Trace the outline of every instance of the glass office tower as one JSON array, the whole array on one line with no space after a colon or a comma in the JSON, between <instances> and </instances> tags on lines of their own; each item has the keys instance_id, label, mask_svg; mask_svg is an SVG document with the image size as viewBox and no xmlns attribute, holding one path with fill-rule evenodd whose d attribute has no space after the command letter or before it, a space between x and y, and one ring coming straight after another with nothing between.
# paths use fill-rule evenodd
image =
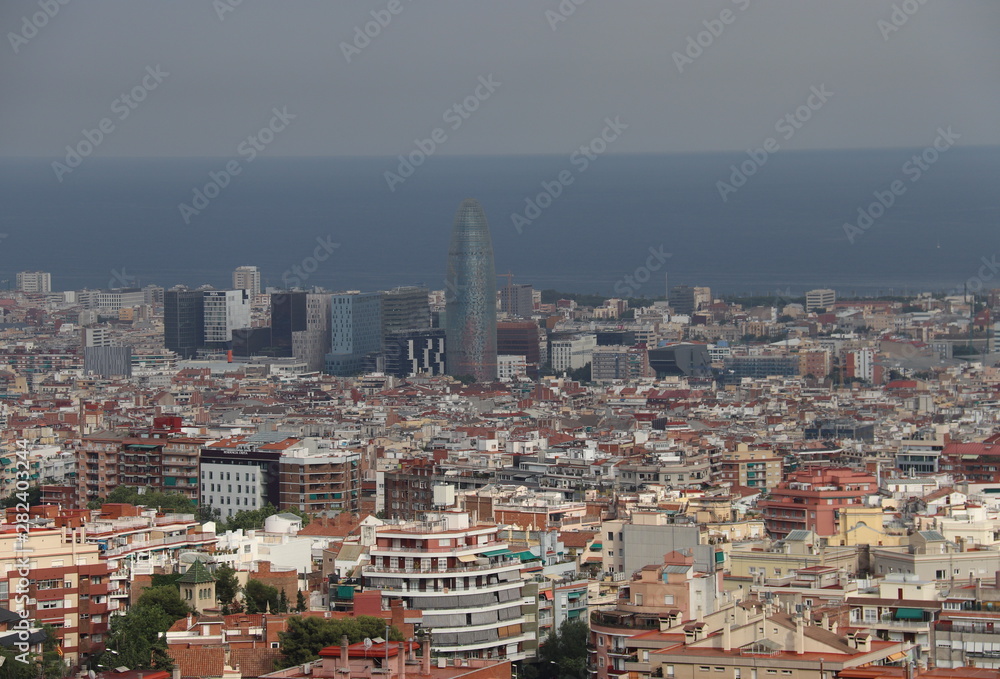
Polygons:
<instances>
[{"instance_id":1,"label":"glass office tower","mask_svg":"<svg viewBox=\"0 0 1000 679\"><path fill-rule=\"evenodd\" d=\"M484 211L476 199L466 199L460 206L454 223L449 251L445 293L446 299L446 368L449 376L472 376L478 381L492 381L496 379L496 308L497 286L491 236Z\"/></svg>"}]
</instances>

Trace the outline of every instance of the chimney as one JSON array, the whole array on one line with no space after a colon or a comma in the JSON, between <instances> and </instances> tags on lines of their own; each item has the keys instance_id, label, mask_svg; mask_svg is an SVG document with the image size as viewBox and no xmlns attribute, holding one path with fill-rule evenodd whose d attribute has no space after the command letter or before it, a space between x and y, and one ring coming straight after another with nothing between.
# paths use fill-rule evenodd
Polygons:
<instances>
[{"instance_id":1,"label":"chimney","mask_svg":"<svg viewBox=\"0 0 1000 679\"><path fill-rule=\"evenodd\" d=\"M804 623L802 619L796 616L795 621L795 653L799 655L804 654L805 650L804 631Z\"/></svg>"},{"instance_id":2,"label":"chimney","mask_svg":"<svg viewBox=\"0 0 1000 679\"><path fill-rule=\"evenodd\" d=\"M431 645L430 632L425 632L421 640L421 674L424 676L430 676Z\"/></svg>"},{"instance_id":3,"label":"chimney","mask_svg":"<svg viewBox=\"0 0 1000 679\"><path fill-rule=\"evenodd\" d=\"M345 670L349 670L349 639L346 634L341 637L341 668Z\"/></svg>"},{"instance_id":4,"label":"chimney","mask_svg":"<svg viewBox=\"0 0 1000 679\"><path fill-rule=\"evenodd\" d=\"M181 671L179 667L175 665L171 671L172 679L181 679Z\"/></svg>"},{"instance_id":5,"label":"chimney","mask_svg":"<svg viewBox=\"0 0 1000 679\"><path fill-rule=\"evenodd\" d=\"M731 628L731 624L728 618L723 623L722 636L723 650L727 652L731 650L732 643Z\"/></svg>"},{"instance_id":6,"label":"chimney","mask_svg":"<svg viewBox=\"0 0 1000 679\"><path fill-rule=\"evenodd\" d=\"M405 679L406 671L405 667L406 663L406 649L405 642L400 641L398 644L398 655L397 660L398 664L397 679Z\"/></svg>"}]
</instances>

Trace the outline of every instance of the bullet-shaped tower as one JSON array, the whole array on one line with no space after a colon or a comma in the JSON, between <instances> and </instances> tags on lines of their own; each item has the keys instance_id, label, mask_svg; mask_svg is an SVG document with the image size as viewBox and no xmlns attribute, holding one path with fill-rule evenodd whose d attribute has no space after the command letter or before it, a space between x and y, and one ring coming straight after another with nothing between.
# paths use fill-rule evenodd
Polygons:
<instances>
[{"instance_id":1,"label":"bullet-shaped tower","mask_svg":"<svg viewBox=\"0 0 1000 679\"><path fill-rule=\"evenodd\" d=\"M496 349L496 303L497 287L492 242L486 216L479 202L474 199L465 199L461 204L455 219L449 251L446 281L446 367L448 374L456 377L470 375L478 381L492 381L496 379L497 362Z\"/></svg>"}]
</instances>

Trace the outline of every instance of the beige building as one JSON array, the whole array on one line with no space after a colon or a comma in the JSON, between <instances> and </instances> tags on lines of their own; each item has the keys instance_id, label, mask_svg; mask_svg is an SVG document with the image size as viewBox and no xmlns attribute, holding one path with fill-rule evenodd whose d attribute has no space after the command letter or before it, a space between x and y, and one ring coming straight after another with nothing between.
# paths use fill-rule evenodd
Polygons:
<instances>
[{"instance_id":1,"label":"beige building","mask_svg":"<svg viewBox=\"0 0 1000 679\"><path fill-rule=\"evenodd\" d=\"M866 630L858 630L842 635L788 613L772 613L761 620L750 621L745 624L724 623L721 631L705 636L703 622L684 625L685 642L648 653L649 674L642 673L641 657L636 658L637 677L656 676L671 679L827 679L846 669L899 662L907 657L908 646L900 642L877 640Z\"/></svg>"},{"instance_id":2,"label":"beige building","mask_svg":"<svg viewBox=\"0 0 1000 679\"><path fill-rule=\"evenodd\" d=\"M86 543L83 531L65 532L61 529L31 529L28 538L22 543L18 542L19 533L10 525L0 536L0 598L4 599L4 606L15 612L26 611L28 619L37 625L50 624L55 628L64 661L70 666L85 663L103 653L110 613L119 608L119 603L111 597L122 584L110 572L108 564L100 559L98 545Z\"/></svg>"},{"instance_id":3,"label":"beige building","mask_svg":"<svg viewBox=\"0 0 1000 679\"><path fill-rule=\"evenodd\" d=\"M713 466L712 475L714 481L725 484L764 489L776 487L782 480L782 458L775 455L771 449L750 449L746 443L739 443L736 451L724 452Z\"/></svg>"},{"instance_id":4,"label":"beige building","mask_svg":"<svg viewBox=\"0 0 1000 679\"><path fill-rule=\"evenodd\" d=\"M733 545L729 553L730 574L736 578L773 577L781 577L794 571L816 566L829 566L846 569L848 574L855 574L858 569L858 550L856 546L822 546L818 537L811 531L792 531L786 539L772 543L766 542L758 542Z\"/></svg>"}]
</instances>

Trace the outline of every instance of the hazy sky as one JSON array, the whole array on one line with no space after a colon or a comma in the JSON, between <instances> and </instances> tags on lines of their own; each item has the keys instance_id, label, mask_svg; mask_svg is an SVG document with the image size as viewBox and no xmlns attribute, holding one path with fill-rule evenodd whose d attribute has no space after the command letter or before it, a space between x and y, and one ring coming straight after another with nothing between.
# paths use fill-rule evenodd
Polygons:
<instances>
[{"instance_id":1,"label":"hazy sky","mask_svg":"<svg viewBox=\"0 0 1000 679\"><path fill-rule=\"evenodd\" d=\"M43 0L59 10L47 18L37 0L2 0L0 7L0 155L60 157L107 117L106 130L94 156L235 156L241 142L271 121L274 107L295 116L275 137L267 155L391 155L410 152L415 141L440 130L437 154L569 153L602 132L606 116L629 126L613 143L612 152L744 150L774 136L784 149L928 146L941 126L951 126L963 145L1000 144L1000 2L993 0L578 0L439 0L269 0L61 0ZM822 87L830 94L799 113L806 118L786 140L774 126ZM386 23L367 44L356 38L374 12ZM118 98L134 89L145 99L130 106ZM468 97L476 111L445 112Z\"/></svg>"}]
</instances>

